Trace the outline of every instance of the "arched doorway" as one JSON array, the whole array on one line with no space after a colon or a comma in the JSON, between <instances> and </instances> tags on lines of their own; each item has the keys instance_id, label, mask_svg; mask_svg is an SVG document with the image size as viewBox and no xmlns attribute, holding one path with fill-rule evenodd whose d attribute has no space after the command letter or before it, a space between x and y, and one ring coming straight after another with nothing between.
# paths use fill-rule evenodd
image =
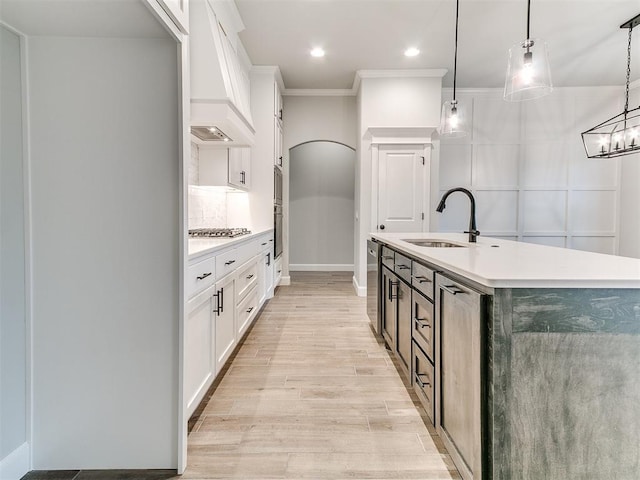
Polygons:
<instances>
[{"instance_id":1,"label":"arched doorway","mask_svg":"<svg viewBox=\"0 0 640 480\"><path fill-rule=\"evenodd\" d=\"M354 262L354 230L355 168L356 154L354 149L341 143L326 141L311 141L296 146L290 149L289 178L289 263L291 271L352 271Z\"/></svg>"}]
</instances>

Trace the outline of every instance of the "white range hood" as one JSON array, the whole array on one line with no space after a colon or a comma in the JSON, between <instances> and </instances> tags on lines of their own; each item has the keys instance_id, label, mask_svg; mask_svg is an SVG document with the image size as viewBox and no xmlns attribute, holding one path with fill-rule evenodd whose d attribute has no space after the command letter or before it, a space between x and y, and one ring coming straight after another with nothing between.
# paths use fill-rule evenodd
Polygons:
<instances>
[{"instance_id":1,"label":"white range hood","mask_svg":"<svg viewBox=\"0 0 640 480\"><path fill-rule=\"evenodd\" d=\"M244 28L240 16L233 2L210 0L191 0L190 7L191 120L192 132L192 139L195 143L211 145L218 143L225 146L251 146L254 142L255 131L252 124L249 100L250 85L248 72L250 68L250 62L236 34Z\"/></svg>"}]
</instances>

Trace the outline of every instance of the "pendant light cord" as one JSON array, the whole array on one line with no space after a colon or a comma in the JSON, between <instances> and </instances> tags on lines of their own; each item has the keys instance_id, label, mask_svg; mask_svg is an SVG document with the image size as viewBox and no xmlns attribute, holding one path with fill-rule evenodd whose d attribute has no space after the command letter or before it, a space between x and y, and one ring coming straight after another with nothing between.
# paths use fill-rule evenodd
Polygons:
<instances>
[{"instance_id":1,"label":"pendant light cord","mask_svg":"<svg viewBox=\"0 0 640 480\"><path fill-rule=\"evenodd\" d=\"M629 28L628 40L627 59L626 85L625 96L625 104L624 111L625 115L628 112L629 102L630 72L631 74L631 50L632 40L633 22Z\"/></svg>"},{"instance_id":2,"label":"pendant light cord","mask_svg":"<svg viewBox=\"0 0 640 480\"><path fill-rule=\"evenodd\" d=\"M456 97L456 91L457 69L457 61L458 39L458 31L459 9L459 0L456 0L456 9L455 32L455 39L454 62L454 68L453 91L453 100L455 103Z\"/></svg>"},{"instance_id":3,"label":"pendant light cord","mask_svg":"<svg viewBox=\"0 0 640 480\"><path fill-rule=\"evenodd\" d=\"M527 26L526 39L529 40L530 40L530 16L531 0L528 0L527 5Z\"/></svg>"}]
</instances>

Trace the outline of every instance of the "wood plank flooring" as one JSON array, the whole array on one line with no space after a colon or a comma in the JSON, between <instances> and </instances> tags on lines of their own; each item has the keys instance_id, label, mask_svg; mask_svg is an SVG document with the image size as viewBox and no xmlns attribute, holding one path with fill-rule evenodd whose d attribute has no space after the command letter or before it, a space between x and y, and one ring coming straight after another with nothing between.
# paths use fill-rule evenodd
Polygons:
<instances>
[{"instance_id":1,"label":"wood plank flooring","mask_svg":"<svg viewBox=\"0 0 640 480\"><path fill-rule=\"evenodd\" d=\"M278 287L276 295L265 307L207 404L189 436L187 469L182 479L244 478L261 479L277 478L350 479L460 479L451 460L431 427L427 427L415 397L409 393L384 346L378 343L370 328L364 299L354 296L350 273L321 273L301 272L292 274L292 286Z\"/></svg>"}]
</instances>

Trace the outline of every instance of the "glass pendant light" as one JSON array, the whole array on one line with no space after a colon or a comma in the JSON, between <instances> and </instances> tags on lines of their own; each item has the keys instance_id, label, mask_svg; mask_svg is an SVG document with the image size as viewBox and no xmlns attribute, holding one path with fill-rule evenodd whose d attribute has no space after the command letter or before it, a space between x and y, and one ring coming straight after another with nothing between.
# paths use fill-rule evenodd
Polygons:
<instances>
[{"instance_id":1,"label":"glass pendant light","mask_svg":"<svg viewBox=\"0 0 640 480\"><path fill-rule=\"evenodd\" d=\"M546 43L538 38L530 38L530 10L531 0L527 0L527 39L512 46L509 50L509 57L504 92L504 99L508 101L523 101L538 98L550 94L553 90Z\"/></svg>"},{"instance_id":2,"label":"glass pendant light","mask_svg":"<svg viewBox=\"0 0 640 480\"><path fill-rule=\"evenodd\" d=\"M626 82L625 87L625 104L623 112L582 133L583 144L588 158L609 158L640 153L640 106L629 111L629 95L631 68L631 52L633 28L640 25L640 14L619 26L623 29L628 29Z\"/></svg>"},{"instance_id":3,"label":"glass pendant light","mask_svg":"<svg viewBox=\"0 0 640 480\"><path fill-rule=\"evenodd\" d=\"M456 0L455 42L454 59L453 96L452 100L444 102L441 115L439 133L441 137L447 137L452 138L465 136L467 134L466 129L467 121L466 123L464 107L460 105L456 97L457 65L458 24L459 16L459 0Z\"/></svg>"}]
</instances>

